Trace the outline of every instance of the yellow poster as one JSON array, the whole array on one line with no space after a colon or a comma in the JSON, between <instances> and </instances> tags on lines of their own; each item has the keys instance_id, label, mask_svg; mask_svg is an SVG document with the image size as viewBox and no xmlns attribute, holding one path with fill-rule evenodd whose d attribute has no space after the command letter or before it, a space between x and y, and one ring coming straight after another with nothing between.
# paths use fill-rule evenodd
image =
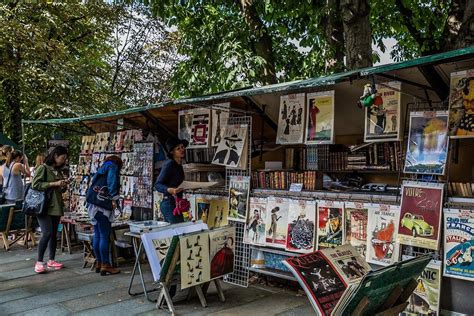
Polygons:
<instances>
[{"instance_id":1,"label":"yellow poster","mask_svg":"<svg viewBox=\"0 0 474 316\"><path fill-rule=\"evenodd\" d=\"M474 137L474 69L451 73L449 106L449 135L453 138L465 138Z\"/></svg>"},{"instance_id":2,"label":"yellow poster","mask_svg":"<svg viewBox=\"0 0 474 316\"><path fill-rule=\"evenodd\" d=\"M334 133L334 91L327 91L323 92L311 93L307 95L307 105L306 128L306 133L305 144L318 144L333 143Z\"/></svg>"}]
</instances>

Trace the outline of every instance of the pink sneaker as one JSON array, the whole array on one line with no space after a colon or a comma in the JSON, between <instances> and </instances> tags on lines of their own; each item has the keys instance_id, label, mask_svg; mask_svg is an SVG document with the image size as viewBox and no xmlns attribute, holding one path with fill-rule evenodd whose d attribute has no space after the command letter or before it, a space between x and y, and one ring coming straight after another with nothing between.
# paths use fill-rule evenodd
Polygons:
<instances>
[{"instance_id":1,"label":"pink sneaker","mask_svg":"<svg viewBox=\"0 0 474 316\"><path fill-rule=\"evenodd\" d=\"M36 273L45 273L46 271L45 266L44 268L44 263L40 262L36 262L35 267L34 269Z\"/></svg>"},{"instance_id":2,"label":"pink sneaker","mask_svg":"<svg viewBox=\"0 0 474 316\"><path fill-rule=\"evenodd\" d=\"M51 269L58 270L62 268L63 268L63 264L57 262L53 260L49 260L47 263L47 267Z\"/></svg>"}]
</instances>

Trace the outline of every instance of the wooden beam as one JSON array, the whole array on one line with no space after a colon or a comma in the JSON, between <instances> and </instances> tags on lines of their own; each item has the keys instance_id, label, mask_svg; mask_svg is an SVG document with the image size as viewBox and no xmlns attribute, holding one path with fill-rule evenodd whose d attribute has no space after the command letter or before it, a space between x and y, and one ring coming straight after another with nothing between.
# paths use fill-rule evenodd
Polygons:
<instances>
[{"instance_id":1,"label":"wooden beam","mask_svg":"<svg viewBox=\"0 0 474 316\"><path fill-rule=\"evenodd\" d=\"M446 100L449 95L449 88L448 84L447 84L436 70L433 65L427 65L418 67L419 70L430 85L434 91L442 101Z\"/></svg>"}]
</instances>

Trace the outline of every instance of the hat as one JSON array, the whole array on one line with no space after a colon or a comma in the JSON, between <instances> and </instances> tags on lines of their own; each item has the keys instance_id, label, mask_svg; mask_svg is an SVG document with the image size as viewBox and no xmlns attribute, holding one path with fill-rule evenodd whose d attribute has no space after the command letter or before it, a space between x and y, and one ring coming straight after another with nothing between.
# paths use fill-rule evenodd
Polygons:
<instances>
[{"instance_id":1,"label":"hat","mask_svg":"<svg viewBox=\"0 0 474 316\"><path fill-rule=\"evenodd\" d=\"M236 135L238 134L234 134L231 136L224 137L225 140L234 141L242 141L242 139L241 139Z\"/></svg>"},{"instance_id":2,"label":"hat","mask_svg":"<svg viewBox=\"0 0 474 316\"><path fill-rule=\"evenodd\" d=\"M274 208L273 208L271 212L272 213L277 213L280 209L278 206Z\"/></svg>"},{"instance_id":3,"label":"hat","mask_svg":"<svg viewBox=\"0 0 474 316\"><path fill-rule=\"evenodd\" d=\"M166 146L167 153L171 153L172 150L181 144L183 144L186 148L189 144L190 143L186 140L181 139L174 137L170 138L169 137L166 141L165 148Z\"/></svg>"}]
</instances>

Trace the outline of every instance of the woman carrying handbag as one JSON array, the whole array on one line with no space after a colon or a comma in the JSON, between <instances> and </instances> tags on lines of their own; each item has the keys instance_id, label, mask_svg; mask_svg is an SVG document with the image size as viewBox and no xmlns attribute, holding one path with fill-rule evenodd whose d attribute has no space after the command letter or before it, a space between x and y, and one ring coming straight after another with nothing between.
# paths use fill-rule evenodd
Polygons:
<instances>
[{"instance_id":1,"label":"woman carrying handbag","mask_svg":"<svg viewBox=\"0 0 474 316\"><path fill-rule=\"evenodd\" d=\"M62 193L67 187L68 181L60 178L58 170L62 168L66 162L68 153L66 148L61 146L56 146L46 158L44 164L38 167L35 173L32 183L32 188L39 191L45 191L49 190L49 198L45 203L46 210L44 214L37 217L41 229L42 235L38 248L38 259L35 265L35 273L42 273L47 272L43 261L44 253L49 246L49 260L46 265L50 269L57 270L62 268L64 265L55 261L57 237L57 232L61 216L64 214L64 203L62 197Z\"/></svg>"}]
</instances>

